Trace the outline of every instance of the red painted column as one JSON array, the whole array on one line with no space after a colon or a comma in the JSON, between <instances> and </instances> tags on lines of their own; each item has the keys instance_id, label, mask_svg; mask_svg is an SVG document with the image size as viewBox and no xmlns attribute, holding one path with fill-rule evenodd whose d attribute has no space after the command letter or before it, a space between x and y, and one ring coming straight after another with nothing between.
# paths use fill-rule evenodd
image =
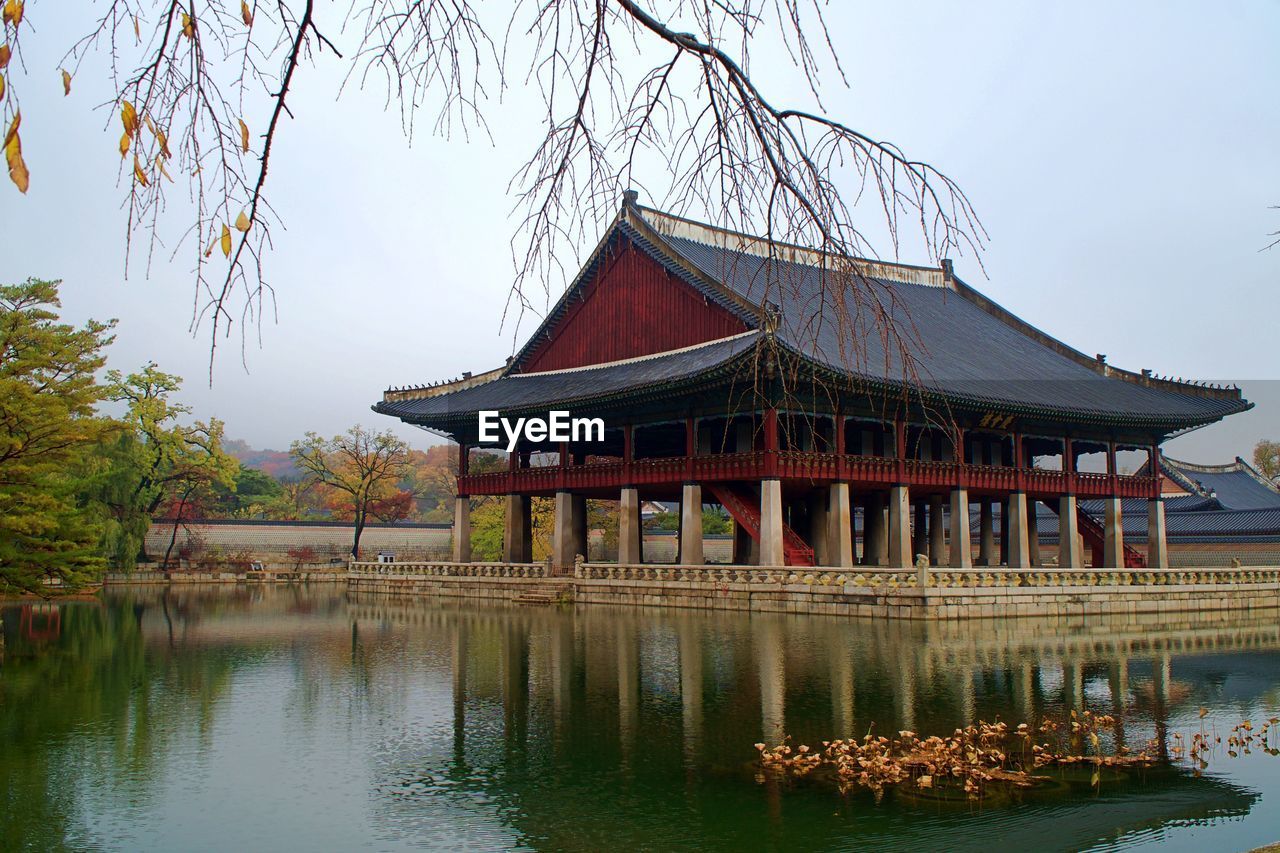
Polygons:
<instances>
[{"instance_id":1,"label":"red painted column","mask_svg":"<svg viewBox=\"0 0 1280 853\"><path fill-rule=\"evenodd\" d=\"M957 426L954 431L954 445L953 456L956 463L956 479L955 486L964 488L968 486L968 463L965 458L966 454L965 444L966 440L965 430L961 427Z\"/></svg>"},{"instance_id":2,"label":"red painted column","mask_svg":"<svg viewBox=\"0 0 1280 853\"><path fill-rule=\"evenodd\" d=\"M1159 459L1160 461L1160 448L1158 444L1153 444L1150 448L1150 462L1149 466L1153 477L1152 493L1151 495L1152 499L1159 499L1161 495L1161 477Z\"/></svg>"},{"instance_id":3,"label":"red painted column","mask_svg":"<svg viewBox=\"0 0 1280 853\"><path fill-rule=\"evenodd\" d=\"M1108 482L1108 490L1110 495L1114 496L1118 494L1117 470L1116 445L1114 441L1108 441L1106 455Z\"/></svg>"},{"instance_id":4,"label":"red painted column","mask_svg":"<svg viewBox=\"0 0 1280 853\"><path fill-rule=\"evenodd\" d=\"M632 464L634 460L634 439L633 430L634 428L632 424L626 424L623 428L623 456L624 480L627 485L633 484Z\"/></svg>"},{"instance_id":5,"label":"red painted column","mask_svg":"<svg viewBox=\"0 0 1280 853\"><path fill-rule=\"evenodd\" d=\"M685 481L692 484L694 476L694 456L696 452L696 419L692 417L687 417L685 425L686 437L685 470Z\"/></svg>"},{"instance_id":6,"label":"red painted column","mask_svg":"<svg viewBox=\"0 0 1280 853\"><path fill-rule=\"evenodd\" d=\"M566 489L567 485L567 468L570 462L569 453L569 442L562 442L559 446L559 463L557 473L557 490L562 491Z\"/></svg>"},{"instance_id":7,"label":"red painted column","mask_svg":"<svg viewBox=\"0 0 1280 853\"><path fill-rule=\"evenodd\" d=\"M1015 470L1014 474L1015 486L1015 490L1020 491L1025 491L1026 483L1026 462L1023 451L1023 440L1021 432L1016 430L1013 434L1013 451Z\"/></svg>"},{"instance_id":8,"label":"red painted column","mask_svg":"<svg viewBox=\"0 0 1280 853\"><path fill-rule=\"evenodd\" d=\"M1068 436L1063 438L1063 459L1062 464L1064 475L1064 487L1067 494L1074 494L1076 490L1075 483L1075 459L1072 439Z\"/></svg>"},{"instance_id":9,"label":"red painted column","mask_svg":"<svg viewBox=\"0 0 1280 853\"><path fill-rule=\"evenodd\" d=\"M777 410L771 407L765 410L764 416L765 458L765 477L774 478L778 476L778 461L779 439Z\"/></svg>"},{"instance_id":10,"label":"red painted column","mask_svg":"<svg viewBox=\"0 0 1280 853\"><path fill-rule=\"evenodd\" d=\"M468 475L469 465L469 449L466 444L459 442L458 477L464 477Z\"/></svg>"},{"instance_id":11,"label":"red painted column","mask_svg":"<svg viewBox=\"0 0 1280 853\"><path fill-rule=\"evenodd\" d=\"M905 421L901 419L896 419L894 426L896 457L896 477L898 483L906 483L906 458L907 446Z\"/></svg>"},{"instance_id":12,"label":"red painted column","mask_svg":"<svg viewBox=\"0 0 1280 853\"><path fill-rule=\"evenodd\" d=\"M848 480L847 468L845 457L846 451L845 422L842 413L837 410L833 415L834 443L834 448L836 455L836 478L840 481Z\"/></svg>"}]
</instances>

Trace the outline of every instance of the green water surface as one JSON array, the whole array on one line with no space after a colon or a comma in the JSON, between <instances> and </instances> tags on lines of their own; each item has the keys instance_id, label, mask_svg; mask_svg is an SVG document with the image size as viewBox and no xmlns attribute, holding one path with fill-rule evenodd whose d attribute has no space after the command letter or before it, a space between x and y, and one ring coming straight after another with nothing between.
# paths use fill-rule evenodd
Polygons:
<instances>
[{"instance_id":1,"label":"green water surface","mask_svg":"<svg viewBox=\"0 0 1280 853\"><path fill-rule=\"evenodd\" d=\"M789 735L802 744L874 731L944 734L975 719L1019 721L1086 708L1120 716L1117 738L1140 750L1152 736L1165 751L1183 734L1280 715L1280 632L1275 614L1167 618L1142 627L1122 620L1014 621L914 624L768 614L747 615L606 607L504 608L438 600L349 597L339 585L110 588L99 603L0 604L5 642L0 665L0 849L263 850L531 849L536 850L1060 850L1150 847L1180 850L1244 850L1280 839L1280 759L1258 751L1230 759L1222 749L1202 773L1175 759L1141 771L1105 774L1096 788L1086 772L1052 771L1054 780L1030 792L995 794L977 804L943 791L840 794L822 781L757 781L753 743Z\"/></svg>"}]
</instances>

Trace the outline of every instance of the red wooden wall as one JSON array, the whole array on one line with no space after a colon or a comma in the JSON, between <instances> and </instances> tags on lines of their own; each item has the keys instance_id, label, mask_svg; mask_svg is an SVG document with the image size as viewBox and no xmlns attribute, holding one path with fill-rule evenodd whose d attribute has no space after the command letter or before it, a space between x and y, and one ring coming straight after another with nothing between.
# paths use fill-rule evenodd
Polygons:
<instances>
[{"instance_id":1,"label":"red wooden wall","mask_svg":"<svg viewBox=\"0 0 1280 853\"><path fill-rule=\"evenodd\" d=\"M521 370L525 373L582 366L671 350L737 334L748 329L742 321L720 306L706 300L703 295L630 244L625 243L602 263L595 277L574 297L564 317L550 330L552 337L530 351Z\"/></svg>"}]
</instances>

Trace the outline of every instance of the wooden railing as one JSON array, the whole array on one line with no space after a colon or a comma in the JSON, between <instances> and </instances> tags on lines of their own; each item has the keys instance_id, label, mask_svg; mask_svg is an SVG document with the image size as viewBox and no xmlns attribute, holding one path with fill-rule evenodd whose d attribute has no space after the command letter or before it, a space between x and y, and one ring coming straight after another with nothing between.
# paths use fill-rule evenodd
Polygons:
<instances>
[{"instance_id":1,"label":"wooden railing","mask_svg":"<svg viewBox=\"0 0 1280 853\"><path fill-rule=\"evenodd\" d=\"M560 490L616 489L626 486L673 485L692 480L698 482L750 481L773 477L818 482L844 481L863 486L885 486L897 483L934 489L964 486L975 492L1006 492L1019 490L1045 497L1071 493L1083 497L1150 497L1155 494L1156 478L985 465L788 450L637 459L629 462L620 460L596 461L581 465L547 466L466 475L458 479L460 492L473 495L497 495L511 493L549 493Z\"/></svg>"}]
</instances>

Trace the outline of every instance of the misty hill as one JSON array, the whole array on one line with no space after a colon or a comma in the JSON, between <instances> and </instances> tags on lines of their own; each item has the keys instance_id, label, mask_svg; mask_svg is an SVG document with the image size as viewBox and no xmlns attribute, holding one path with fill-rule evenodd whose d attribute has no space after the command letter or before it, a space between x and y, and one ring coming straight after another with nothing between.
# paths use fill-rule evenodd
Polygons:
<instances>
[{"instance_id":1,"label":"misty hill","mask_svg":"<svg viewBox=\"0 0 1280 853\"><path fill-rule=\"evenodd\" d=\"M301 478L301 472L295 465L288 452L267 449L261 450L251 447L247 442L237 439L228 439L223 442L223 449L238 460L245 467L260 470L279 480L289 480Z\"/></svg>"}]
</instances>

